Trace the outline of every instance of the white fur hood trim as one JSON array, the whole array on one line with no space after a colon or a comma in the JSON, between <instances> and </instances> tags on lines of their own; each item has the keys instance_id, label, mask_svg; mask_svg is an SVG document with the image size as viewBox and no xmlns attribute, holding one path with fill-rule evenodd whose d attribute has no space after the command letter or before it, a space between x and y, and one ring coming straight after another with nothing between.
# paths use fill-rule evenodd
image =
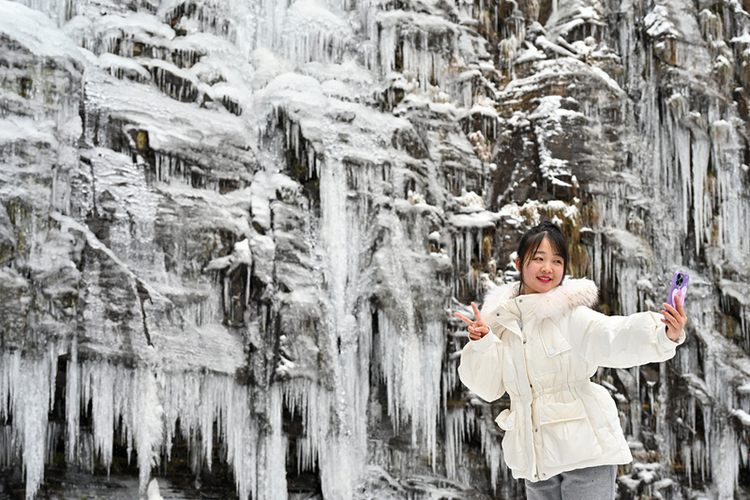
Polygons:
<instances>
[{"instance_id":1,"label":"white fur hood trim","mask_svg":"<svg viewBox=\"0 0 750 500\"><path fill-rule=\"evenodd\" d=\"M557 317L580 305L591 307L599 303L599 292L595 283L587 278L575 279L566 277L561 285L543 295L548 299L539 302L539 306L535 311L537 318ZM520 282L516 282L496 287L488 292L481 310L482 315L489 315L504 303L515 298L519 295Z\"/></svg>"}]
</instances>

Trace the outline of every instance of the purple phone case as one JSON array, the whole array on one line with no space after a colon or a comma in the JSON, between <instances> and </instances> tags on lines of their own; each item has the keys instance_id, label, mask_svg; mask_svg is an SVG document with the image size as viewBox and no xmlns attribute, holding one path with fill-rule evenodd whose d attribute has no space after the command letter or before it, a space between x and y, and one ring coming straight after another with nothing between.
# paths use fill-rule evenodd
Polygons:
<instances>
[{"instance_id":1,"label":"purple phone case","mask_svg":"<svg viewBox=\"0 0 750 500\"><path fill-rule=\"evenodd\" d=\"M682 291L682 299L683 305L685 301L689 279L689 275L686 273L680 271L676 271L673 275L671 286L669 291L668 298L667 302L674 307L676 307L674 298L677 291ZM680 276L682 278L680 281Z\"/></svg>"}]
</instances>

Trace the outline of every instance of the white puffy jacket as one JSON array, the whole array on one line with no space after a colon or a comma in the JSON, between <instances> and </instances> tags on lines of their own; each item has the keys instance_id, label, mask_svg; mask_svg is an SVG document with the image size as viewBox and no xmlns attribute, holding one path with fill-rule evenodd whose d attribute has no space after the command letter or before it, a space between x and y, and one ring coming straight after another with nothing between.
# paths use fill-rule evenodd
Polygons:
<instances>
[{"instance_id":1,"label":"white puffy jacket","mask_svg":"<svg viewBox=\"0 0 750 500\"><path fill-rule=\"evenodd\" d=\"M495 419L505 432L502 444L504 459L515 477L534 481L547 479L564 471L599 465L629 463L632 457L621 428L615 403L605 388L590 381L599 366L624 368L673 358L677 346L685 339L675 342L668 338L659 314L647 312L623 316L609 316L593 311L590 307L598 302L598 291L595 283L585 279L566 279L562 285L547 293L520 295L518 283L499 287L488 294L480 314L492 332L477 341L470 341L463 350L458 371L462 382L485 401L495 401L507 391L512 404Z\"/></svg>"}]
</instances>

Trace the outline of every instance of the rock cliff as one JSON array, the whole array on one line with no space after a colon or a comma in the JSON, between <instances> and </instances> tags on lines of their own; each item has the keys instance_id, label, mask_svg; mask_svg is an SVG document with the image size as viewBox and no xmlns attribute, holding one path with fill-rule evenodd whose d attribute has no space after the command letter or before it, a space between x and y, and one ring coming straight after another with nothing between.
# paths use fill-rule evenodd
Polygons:
<instances>
[{"instance_id":1,"label":"rock cliff","mask_svg":"<svg viewBox=\"0 0 750 500\"><path fill-rule=\"evenodd\" d=\"M614 395L636 461L619 469L619 498L745 498L750 492L748 454L750 415L750 151L748 144L750 72L750 6L746 1L512 0L493 3L433 0L29 0L0 0L0 458L4 498L63 498L79 478L105 485L89 494L158 496L148 482L154 477L185 497L261 499L308 498L522 498L523 492L504 466L495 416L507 402L483 403L457 381L457 355L468 338L454 316L496 284L516 279L510 260L522 231L544 218L559 223L569 239L570 275L594 278L601 290L601 310L615 315L660 308L674 269L690 272L688 342L671 362L628 370L600 370L596 378Z\"/></svg>"}]
</instances>

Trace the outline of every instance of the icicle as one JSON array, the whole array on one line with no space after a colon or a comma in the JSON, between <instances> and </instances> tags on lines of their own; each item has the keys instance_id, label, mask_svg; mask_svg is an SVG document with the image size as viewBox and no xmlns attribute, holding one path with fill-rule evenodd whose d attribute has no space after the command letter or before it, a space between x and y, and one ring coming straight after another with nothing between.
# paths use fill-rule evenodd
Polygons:
<instances>
[{"instance_id":1,"label":"icicle","mask_svg":"<svg viewBox=\"0 0 750 500\"><path fill-rule=\"evenodd\" d=\"M693 195L694 219L696 254L700 254L704 239L704 232L706 229L707 201L705 198L705 189L707 182L707 175L709 163L710 148L710 144L706 138L694 138L692 145L692 155L693 175L692 179Z\"/></svg>"},{"instance_id":2,"label":"icicle","mask_svg":"<svg viewBox=\"0 0 750 500\"><path fill-rule=\"evenodd\" d=\"M67 426L65 455L67 463L78 463L77 455L79 431L80 425L80 368L78 362L78 343L77 336L74 336L70 348L70 358L67 363L66 372L66 422Z\"/></svg>"},{"instance_id":3,"label":"icicle","mask_svg":"<svg viewBox=\"0 0 750 500\"><path fill-rule=\"evenodd\" d=\"M13 420L12 437L8 441L6 433L4 454L8 459L14 454L12 450L13 442L20 443L21 454L26 482L26 500L33 500L43 479L45 460L49 446L48 425L48 414L52 407L50 402L54 396L53 384L57 366L57 357L51 349L45 358L23 357L20 350L12 352L3 352L2 357L0 392L0 413L6 420L11 415Z\"/></svg>"},{"instance_id":4,"label":"icicle","mask_svg":"<svg viewBox=\"0 0 750 500\"><path fill-rule=\"evenodd\" d=\"M93 430L93 446L92 455L99 455L102 464L109 470L114 446L114 429L121 414L115 410L115 386L116 380L124 381L130 378L129 374L108 364L87 362L82 367L83 376L81 381L83 385L82 397L85 407L91 402L92 411L91 418ZM80 404L70 398L75 394L70 394L68 398L68 404Z\"/></svg>"},{"instance_id":5,"label":"icicle","mask_svg":"<svg viewBox=\"0 0 750 500\"><path fill-rule=\"evenodd\" d=\"M20 3L36 10L43 12L60 26L64 25L66 21L72 18L75 13L76 8L76 3L71 0L22 0Z\"/></svg>"},{"instance_id":6,"label":"icicle","mask_svg":"<svg viewBox=\"0 0 750 500\"><path fill-rule=\"evenodd\" d=\"M261 444L261 452L265 454L264 469L260 471L258 491L255 497L260 500L285 500L287 496L286 471L286 458L287 440L282 430L282 404L283 400L282 391L279 384L273 384L269 396L269 419L270 433L266 435ZM338 462L336 467L342 467L342 463Z\"/></svg>"},{"instance_id":7,"label":"icicle","mask_svg":"<svg viewBox=\"0 0 750 500\"><path fill-rule=\"evenodd\" d=\"M462 455L462 449L465 437L469 435L472 430L472 425L475 421L476 417L471 407L460 407L446 412L445 417L445 460L446 474L448 479L455 480L459 477L457 473L458 467L457 461Z\"/></svg>"},{"instance_id":8,"label":"icicle","mask_svg":"<svg viewBox=\"0 0 750 500\"><path fill-rule=\"evenodd\" d=\"M442 325L438 323L429 323L422 339L411 332L399 330L383 312L379 310L378 317L381 338L379 344L380 350L378 358L382 368L387 390L389 416L391 416L395 433L400 425L411 421L412 443L416 446L418 442L425 443L434 463L436 447L436 427L440 406L440 385L443 343L442 338Z\"/></svg>"},{"instance_id":9,"label":"icicle","mask_svg":"<svg viewBox=\"0 0 750 500\"><path fill-rule=\"evenodd\" d=\"M484 419L479 419L479 429L482 449L485 459L490 471L490 479L493 492L497 490L498 478L498 473L501 468L508 469L504 462L501 444L501 439L497 436L495 428L495 421Z\"/></svg>"}]
</instances>

